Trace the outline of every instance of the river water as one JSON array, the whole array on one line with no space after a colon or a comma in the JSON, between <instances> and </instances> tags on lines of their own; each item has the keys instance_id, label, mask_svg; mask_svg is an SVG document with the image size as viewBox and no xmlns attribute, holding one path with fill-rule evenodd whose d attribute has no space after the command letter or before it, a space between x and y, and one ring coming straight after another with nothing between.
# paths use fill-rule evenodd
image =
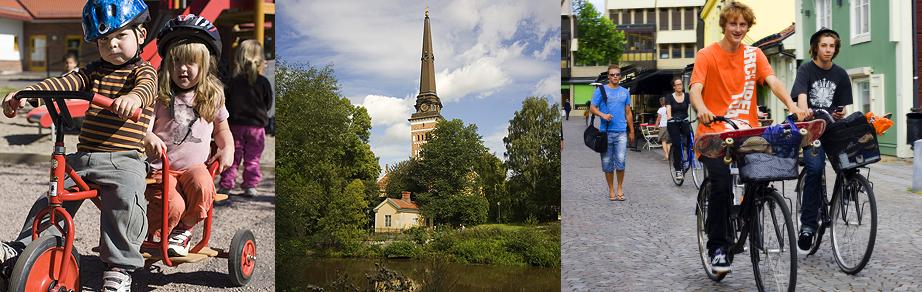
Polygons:
<instances>
[{"instance_id":1,"label":"river water","mask_svg":"<svg viewBox=\"0 0 922 292\"><path fill-rule=\"evenodd\" d=\"M282 266L292 267L290 271L278 271L277 280L286 282L281 287L300 290L313 286L323 288L329 291L338 290L336 284L341 289L343 283L348 283L362 290L373 290L373 282L366 278L382 274L375 264L379 264L386 269L407 278L417 286L417 291L434 289L438 291L560 291L560 268L550 268L494 265L472 265L439 261L404 259L324 258L308 257L298 261L289 261Z\"/></svg>"}]
</instances>

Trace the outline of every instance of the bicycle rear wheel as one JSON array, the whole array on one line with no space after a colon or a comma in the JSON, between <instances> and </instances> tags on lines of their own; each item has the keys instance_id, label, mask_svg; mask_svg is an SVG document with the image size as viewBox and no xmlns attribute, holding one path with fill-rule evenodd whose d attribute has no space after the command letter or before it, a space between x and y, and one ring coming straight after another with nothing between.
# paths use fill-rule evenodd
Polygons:
<instances>
[{"instance_id":1,"label":"bicycle rear wheel","mask_svg":"<svg viewBox=\"0 0 922 292\"><path fill-rule=\"evenodd\" d=\"M710 181L705 180L698 193L696 208L697 236L700 260L707 275L711 280L718 282L722 280L728 273L722 273L718 274L713 271L710 262L707 245L708 239L706 220L708 212L708 199L710 195Z\"/></svg>"},{"instance_id":2,"label":"bicycle rear wheel","mask_svg":"<svg viewBox=\"0 0 922 292\"><path fill-rule=\"evenodd\" d=\"M758 289L762 291L794 291L796 286L797 266L796 242L793 224L789 210L782 197L775 189L768 189L755 202L755 207L750 225L750 253L753 265L753 269Z\"/></svg>"},{"instance_id":3,"label":"bicycle rear wheel","mask_svg":"<svg viewBox=\"0 0 922 292\"><path fill-rule=\"evenodd\" d=\"M831 205L831 238L835 260L842 271L848 274L855 274L861 271L867 264L871 256L875 242L877 227L877 215L876 202L872 187L865 177L856 172L849 176L840 192L834 196Z\"/></svg>"}]
</instances>

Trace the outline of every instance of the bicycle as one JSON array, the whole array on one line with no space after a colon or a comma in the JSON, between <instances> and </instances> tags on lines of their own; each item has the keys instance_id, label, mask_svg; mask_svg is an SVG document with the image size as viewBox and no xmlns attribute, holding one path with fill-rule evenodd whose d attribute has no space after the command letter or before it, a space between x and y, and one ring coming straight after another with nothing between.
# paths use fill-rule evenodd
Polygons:
<instances>
[{"instance_id":1,"label":"bicycle","mask_svg":"<svg viewBox=\"0 0 922 292\"><path fill-rule=\"evenodd\" d=\"M705 175L703 167L697 159L694 150L694 132L689 128L689 136L682 139L688 141L674 141L673 147L678 147L677 151L672 151L669 155L668 165L670 175L675 185L680 186L684 183L684 174L691 170L696 189L700 189L702 183ZM686 123L686 125L695 122L683 119L673 118L668 120L668 123ZM681 155L682 170L675 169L674 159ZM679 172L683 173L683 177L678 177L677 174ZM673 155L677 152L680 155ZM682 146L687 144L687 148Z\"/></svg>"},{"instance_id":2,"label":"bicycle","mask_svg":"<svg viewBox=\"0 0 922 292\"><path fill-rule=\"evenodd\" d=\"M877 224L877 209L875 196L873 190L873 183L869 181L870 169L864 166L844 168L837 163L831 163L836 174L832 196L831 200L827 200L827 191L826 178L824 169L820 180L821 200L818 216L819 222L814 241L807 255L814 255L819 248L826 229L830 229L833 255L839 268L847 274L855 274L861 271L867 264L872 254L876 238ZM795 189L796 194L795 209L799 229L802 210L802 197L805 183L806 167L800 171ZM826 114L822 117L829 122L833 120L824 110L817 110ZM837 160L834 153L826 152L832 162ZM867 176L860 174L860 169L867 169ZM829 143L823 143L822 147L834 147ZM870 130L869 125L864 131Z\"/></svg>"},{"instance_id":3,"label":"bicycle","mask_svg":"<svg viewBox=\"0 0 922 292\"><path fill-rule=\"evenodd\" d=\"M102 95L78 91L20 91L13 97L18 100L24 98L39 98L43 100L54 125L54 142L52 156L50 190L46 193L48 205L37 213L32 224L32 241L20 254L10 275L8 291L78 291L82 288L80 280L79 254L74 247L75 229L73 218L63 206L64 202L91 200L97 206L101 205L96 187L82 178L65 162L64 129L73 124L65 102L69 99L81 99L103 108L111 108L113 100ZM167 251L167 240L157 242L145 241L141 249L148 248L151 252L144 253L146 266L160 260L170 267L181 263L198 262L210 257L228 257L228 268L231 284L238 286L246 285L251 278L255 267L256 253L254 236L250 230L238 230L232 238L229 251L220 251L207 247L211 229L212 207L206 219L203 238L186 257L161 257ZM169 196L163 195L163 222L168 222ZM168 171L164 171L162 187L164 195L169 192ZM142 113L139 108L133 112L130 119L137 122ZM56 229L60 235L39 235L52 227ZM169 170L169 165L165 153L162 154L163 168ZM76 184L72 187L64 188L66 176ZM171 231L162 227L161 239L166 238ZM214 163L209 168L213 176L218 167ZM162 252L157 254L157 248Z\"/></svg>"},{"instance_id":4,"label":"bicycle","mask_svg":"<svg viewBox=\"0 0 922 292\"><path fill-rule=\"evenodd\" d=\"M796 286L797 268L796 241L793 219L783 196L769 183L773 181L795 179L797 174L796 161L789 161L794 164L786 173L775 177L759 177L765 174L755 171L760 165L754 157L768 157L789 159L795 159L790 153L773 155L757 152L746 152L751 149L746 142L752 138L772 135L771 140L782 140L787 137L789 144L797 143L798 145L782 145L797 150L807 139L806 123L795 123L799 130L790 125L740 130L735 123L725 117L717 116L714 120L728 123L736 130L717 134L709 134L700 136L697 150L703 155L715 153L713 145L721 147L719 156L723 156L724 162L731 166L731 175L737 176L744 183L743 192L738 197L732 189L728 190L733 196L728 216L728 236L731 242L728 254L739 254L747 251L747 240L757 287L760 291L771 290L783 290L794 291ZM708 278L720 282L729 273L718 273L714 271L709 260L707 244L708 238L708 227L707 222L712 182L710 177L705 177L698 194L696 206L697 232L699 255ZM731 188L737 183L735 177L731 182ZM712 142L719 138L721 142L716 145ZM769 131L769 129L783 129L783 131ZM777 164L775 160L763 163ZM751 162L746 156L754 155ZM779 146L772 142L769 147ZM705 137L711 141L704 141Z\"/></svg>"}]
</instances>

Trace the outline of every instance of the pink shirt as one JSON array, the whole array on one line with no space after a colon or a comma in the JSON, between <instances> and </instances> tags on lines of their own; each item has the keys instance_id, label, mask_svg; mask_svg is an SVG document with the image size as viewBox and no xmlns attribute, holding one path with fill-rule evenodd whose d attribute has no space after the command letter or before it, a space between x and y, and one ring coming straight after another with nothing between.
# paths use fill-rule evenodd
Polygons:
<instances>
[{"instance_id":1,"label":"pink shirt","mask_svg":"<svg viewBox=\"0 0 922 292\"><path fill-rule=\"evenodd\" d=\"M200 117L196 119L196 115L193 109L195 103L194 92L177 94L174 98L174 116L170 114L168 107L161 102L157 102L154 107L154 121L152 130L166 145L171 169L176 170L184 169L197 164L204 164L209 157L214 123L225 121L229 115L226 107L222 105L218 111L213 123L207 122ZM162 169L160 158L153 158L152 168Z\"/></svg>"}]
</instances>

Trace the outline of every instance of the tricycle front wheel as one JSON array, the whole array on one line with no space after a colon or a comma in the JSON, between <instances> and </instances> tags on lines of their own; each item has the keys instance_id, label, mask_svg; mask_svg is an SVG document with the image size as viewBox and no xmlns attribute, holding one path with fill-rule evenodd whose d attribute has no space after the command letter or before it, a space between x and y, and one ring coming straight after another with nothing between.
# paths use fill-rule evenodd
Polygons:
<instances>
[{"instance_id":1,"label":"tricycle front wheel","mask_svg":"<svg viewBox=\"0 0 922 292\"><path fill-rule=\"evenodd\" d=\"M64 260L64 239L58 236L45 235L30 243L20 255L10 276L9 291L49 291L51 287L57 285L64 288L68 291L81 291L79 264L79 255L74 248L69 256ZM69 261L68 269L62 272L60 267L65 261ZM65 279L65 283L58 282L63 278Z\"/></svg>"}]
</instances>

